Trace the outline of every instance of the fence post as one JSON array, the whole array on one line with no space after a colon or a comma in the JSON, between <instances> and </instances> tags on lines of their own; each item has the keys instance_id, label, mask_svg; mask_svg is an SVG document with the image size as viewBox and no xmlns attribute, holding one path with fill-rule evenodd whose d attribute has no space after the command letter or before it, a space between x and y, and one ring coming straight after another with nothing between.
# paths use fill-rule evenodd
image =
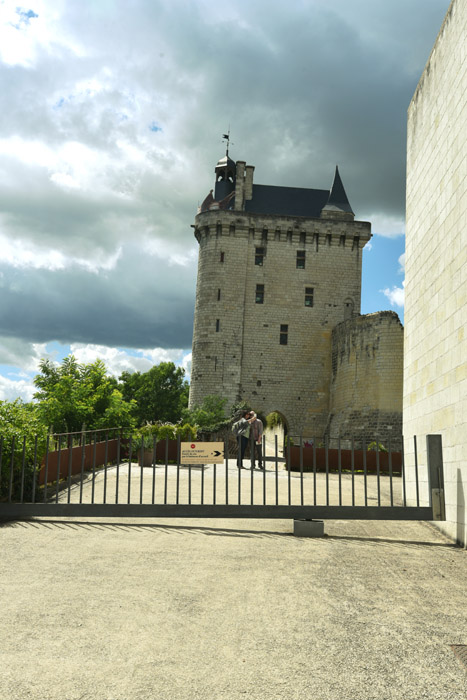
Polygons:
<instances>
[{"instance_id":1,"label":"fence post","mask_svg":"<svg viewBox=\"0 0 467 700\"><path fill-rule=\"evenodd\" d=\"M434 521L445 521L445 507L444 484L443 468L442 449L442 435L431 434L426 436L427 446L427 461L428 483L430 491L430 497Z\"/></svg>"}]
</instances>

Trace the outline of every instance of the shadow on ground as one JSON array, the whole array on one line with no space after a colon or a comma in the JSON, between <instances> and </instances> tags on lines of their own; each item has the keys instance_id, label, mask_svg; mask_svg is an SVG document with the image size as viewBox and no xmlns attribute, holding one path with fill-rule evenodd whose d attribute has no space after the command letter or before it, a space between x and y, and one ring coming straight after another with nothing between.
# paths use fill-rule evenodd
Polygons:
<instances>
[{"instance_id":1,"label":"shadow on ground","mask_svg":"<svg viewBox=\"0 0 467 700\"><path fill-rule=\"evenodd\" d=\"M268 538L273 537L294 537L293 532L284 532L271 530L218 527L153 523L121 523L101 521L52 519L30 519L32 520L10 522L1 524L0 527L67 529L77 530L82 529L123 531L134 532L135 530L161 532L169 534L199 534L212 536ZM364 535L325 533L324 538L315 538L330 541L354 543L372 543L380 545L389 545L401 547L435 547L445 549L460 549L456 543L424 540L412 540L397 538L369 537Z\"/></svg>"}]
</instances>

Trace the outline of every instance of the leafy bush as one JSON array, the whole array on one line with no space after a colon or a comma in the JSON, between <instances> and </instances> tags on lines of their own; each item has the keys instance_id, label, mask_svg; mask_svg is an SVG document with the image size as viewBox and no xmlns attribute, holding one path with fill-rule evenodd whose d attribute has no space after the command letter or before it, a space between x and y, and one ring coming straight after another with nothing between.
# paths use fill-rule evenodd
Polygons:
<instances>
[{"instance_id":1,"label":"leafy bush","mask_svg":"<svg viewBox=\"0 0 467 700\"><path fill-rule=\"evenodd\" d=\"M376 451L378 447L378 451L382 453L388 453L388 449L381 443L378 443L375 441L368 443L367 451Z\"/></svg>"},{"instance_id":2,"label":"leafy bush","mask_svg":"<svg viewBox=\"0 0 467 700\"><path fill-rule=\"evenodd\" d=\"M19 499L22 488L24 500L29 500L32 492L35 454L37 437L37 447L36 460L37 470L46 451L47 437L47 428L41 420L37 407L31 403L25 403L18 399L12 402L6 401L0 401L0 440L2 441L1 454L0 497L3 501L8 498L10 486L10 470L13 457L12 498ZM24 453L24 474L22 477L23 461L23 451Z\"/></svg>"},{"instance_id":3,"label":"leafy bush","mask_svg":"<svg viewBox=\"0 0 467 700\"><path fill-rule=\"evenodd\" d=\"M142 447L145 449L153 449L154 443L154 439L158 442L165 441L166 439L175 440L180 436L180 441L188 441L195 440L197 435L197 427L187 423L183 424L179 424L156 422L158 423L148 423L143 427L132 433L132 449L138 450Z\"/></svg>"},{"instance_id":4,"label":"leafy bush","mask_svg":"<svg viewBox=\"0 0 467 700\"><path fill-rule=\"evenodd\" d=\"M268 415L266 419L266 426L271 429L278 426L282 426L283 424L283 420L279 413L275 412L273 412Z\"/></svg>"},{"instance_id":5,"label":"leafy bush","mask_svg":"<svg viewBox=\"0 0 467 700\"><path fill-rule=\"evenodd\" d=\"M227 400L217 395L208 395L203 400L201 405L196 405L189 409L182 410L182 420L196 426L205 431L215 431L225 426L227 422L225 411L225 407Z\"/></svg>"}]
</instances>

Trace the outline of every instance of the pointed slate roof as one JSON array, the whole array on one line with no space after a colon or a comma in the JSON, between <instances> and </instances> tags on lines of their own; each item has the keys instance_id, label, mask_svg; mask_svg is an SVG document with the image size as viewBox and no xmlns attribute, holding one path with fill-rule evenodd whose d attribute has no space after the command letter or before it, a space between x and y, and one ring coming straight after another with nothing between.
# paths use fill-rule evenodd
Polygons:
<instances>
[{"instance_id":1,"label":"pointed slate roof","mask_svg":"<svg viewBox=\"0 0 467 700\"><path fill-rule=\"evenodd\" d=\"M354 214L350 205L339 173L338 166L336 165L334 180L331 188L327 202L323 210L342 211Z\"/></svg>"}]
</instances>

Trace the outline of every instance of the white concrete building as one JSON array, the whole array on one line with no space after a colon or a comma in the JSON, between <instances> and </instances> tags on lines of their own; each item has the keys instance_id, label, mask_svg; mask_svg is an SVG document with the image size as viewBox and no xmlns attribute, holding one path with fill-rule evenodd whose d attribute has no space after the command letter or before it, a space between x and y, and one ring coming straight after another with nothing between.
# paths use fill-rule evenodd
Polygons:
<instances>
[{"instance_id":1,"label":"white concrete building","mask_svg":"<svg viewBox=\"0 0 467 700\"><path fill-rule=\"evenodd\" d=\"M467 3L463 0L452 1L408 110L405 334L404 343L404 391L403 414L408 473L414 469L413 434L418 437L420 468L426 466L425 435L431 433L442 434L445 479L446 523L439 523L445 534L466 545L467 453L467 196L466 192L467 136Z\"/></svg>"}]
</instances>

